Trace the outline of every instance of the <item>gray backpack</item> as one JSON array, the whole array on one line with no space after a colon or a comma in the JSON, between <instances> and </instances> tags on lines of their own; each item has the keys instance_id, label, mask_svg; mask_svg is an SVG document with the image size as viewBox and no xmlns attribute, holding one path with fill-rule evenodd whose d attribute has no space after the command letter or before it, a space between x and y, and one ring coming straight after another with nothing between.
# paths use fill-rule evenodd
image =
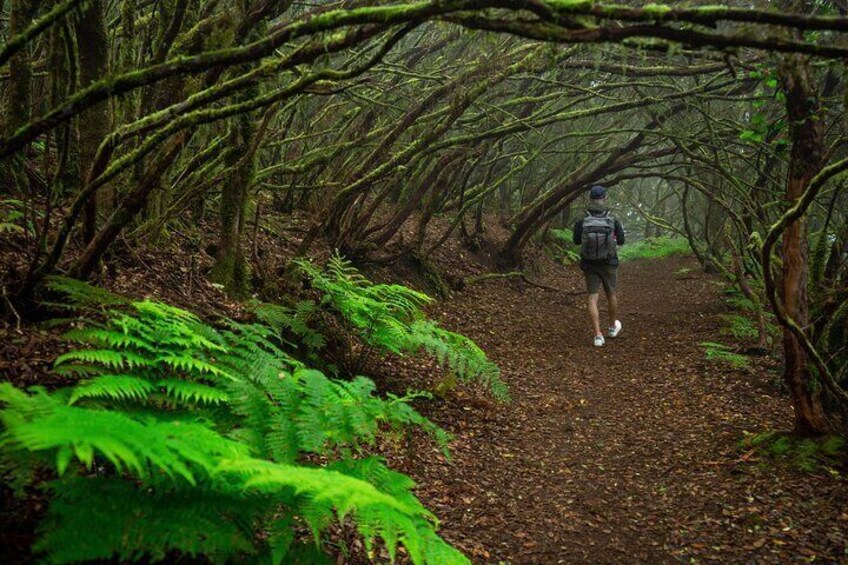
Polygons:
<instances>
[{"instance_id":1,"label":"gray backpack","mask_svg":"<svg viewBox=\"0 0 848 565\"><path fill-rule=\"evenodd\" d=\"M616 243L614 235L615 227L615 220L607 211L600 215L593 215L588 211L582 225L581 259L593 262L605 262L617 256Z\"/></svg>"}]
</instances>

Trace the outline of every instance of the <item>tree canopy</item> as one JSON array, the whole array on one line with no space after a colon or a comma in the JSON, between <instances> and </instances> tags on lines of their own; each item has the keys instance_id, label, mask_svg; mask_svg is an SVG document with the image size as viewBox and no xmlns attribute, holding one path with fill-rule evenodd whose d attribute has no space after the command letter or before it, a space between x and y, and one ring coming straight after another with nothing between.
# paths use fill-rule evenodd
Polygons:
<instances>
[{"instance_id":1,"label":"tree canopy","mask_svg":"<svg viewBox=\"0 0 848 565\"><path fill-rule=\"evenodd\" d=\"M35 295L54 274L94 279L110 256L134 245L155 245L180 233L215 256L209 277L236 297L253 293L257 274L256 233L262 229L304 258L320 240L357 262L388 264L407 257L423 262L456 233L470 247L479 246L488 219L496 218L511 234L496 252L504 272L524 268L528 249L556 229L572 226L580 197L595 183L614 189L619 213L637 240L667 235L685 238L705 268L716 270L738 287L757 322L757 347L765 348L772 315L783 331L784 379L794 404L796 432L812 435L846 430L848 367L848 200L843 173L848 169L845 61L848 57L848 5L840 0L652 3L575 0L143 0L0 0L0 234L16 252L1 279L7 309L17 315L30 309ZM280 216L302 218L295 232L274 223Z\"/></svg>"}]
</instances>

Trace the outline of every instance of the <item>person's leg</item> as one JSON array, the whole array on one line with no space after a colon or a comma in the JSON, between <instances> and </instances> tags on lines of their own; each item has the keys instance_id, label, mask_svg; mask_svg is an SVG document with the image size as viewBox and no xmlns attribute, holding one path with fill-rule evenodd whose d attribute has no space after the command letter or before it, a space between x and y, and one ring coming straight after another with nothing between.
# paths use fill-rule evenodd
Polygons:
<instances>
[{"instance_id":1,"label":"person's leg","mask_svg":"<svg viewBox=\"0 0 848 565\"><path fill-rule=\"evenodd\" d=\"M609 323L609 328L613 328L617 319L617 309L618 311L617 295L615 291L611 290L606 293L608 303Z\"/></svg>"},{"instance_id":2,"label":"person's leg","mask_svg":"<svg viewBox=\"0 0 848 565\"><path fill-rule=\"evenodd\" d=\"M600 293L596 292L589 295L589 312L593 330L595 336L603 336L600 328L598 302Z\"/></svg>"},{"instance_id":3,"label":"person's leg","mask_svg":"<svg viewBox=\"0 0 848 565\"><path fill-rule=\"evenodd\" d=\"M595 337L599 336L603 336L600 329L599 314L598 307L599 291L602 284L602 277L597 269L593 266L589 266L584 269L584 274L586 282L589 298L588 302L590 318Z\"/></svg>"},{"instance_id":4,"label":"person's leg","mask_svg":"<svg viewBox=\"0 0 848 565\"><path fill-rule=\"evenodd\" d=\"M618 303L616 290L617 282L617 266L609 266L605 273L602 281L608 304L608 335L611 337L616 337L621 328L621 324L618 320Z\"/></svg>"}]
</instances>

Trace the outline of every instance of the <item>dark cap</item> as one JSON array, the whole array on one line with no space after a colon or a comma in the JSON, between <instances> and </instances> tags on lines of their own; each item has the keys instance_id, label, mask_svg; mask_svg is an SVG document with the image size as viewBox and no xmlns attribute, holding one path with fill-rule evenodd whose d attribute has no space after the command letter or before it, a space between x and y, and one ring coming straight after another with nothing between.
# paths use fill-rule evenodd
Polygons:
<instances>
[{"instance_id":1,"label":"dark cap","mask_svg":"<svg viewBox=\"0 0 848 565\"><path fill-rule=\"evenodd\" d=\"M590 189L589 194L590 199L595 200L599 200L605 198L607 195L607 191L605 187L599 185L595 185Z\"/></svg>"}]
</instances>

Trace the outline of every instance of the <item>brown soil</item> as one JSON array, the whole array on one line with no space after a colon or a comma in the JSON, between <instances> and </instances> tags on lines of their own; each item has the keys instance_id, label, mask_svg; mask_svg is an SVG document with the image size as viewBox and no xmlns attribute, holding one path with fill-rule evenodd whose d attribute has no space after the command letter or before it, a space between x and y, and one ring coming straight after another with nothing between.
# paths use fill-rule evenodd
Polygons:
<instances>
[{"instance_id":1,"label":"brown soil","mask_svg":"<svg viewBox=\"0 0 848 565\"><path fill-rule=\"evenodd\" d=\"M448 328L470 335L502 368L514 401L502 406L459 399L439 403L426 413L456 436L450 463L422 446L401 468L419 479L422 501L443 520L441 534L478 563L730 563L847 562L848 505L844 480L822 473L805 474L790 467L773 467L739 447L745 433L790 427L793 415L787 398L779 389L775 370L734 370L706 360L699 342L717 339L723 305L717 281L699 273L693 261L680 258L623 264L620 273L622 334L602 348L593 347L583 297L500 281L475 285L439 307L438 316ZM583 286L577 268L550 272L545 283L572 291Z\"/></svg>"}]
</instances>

